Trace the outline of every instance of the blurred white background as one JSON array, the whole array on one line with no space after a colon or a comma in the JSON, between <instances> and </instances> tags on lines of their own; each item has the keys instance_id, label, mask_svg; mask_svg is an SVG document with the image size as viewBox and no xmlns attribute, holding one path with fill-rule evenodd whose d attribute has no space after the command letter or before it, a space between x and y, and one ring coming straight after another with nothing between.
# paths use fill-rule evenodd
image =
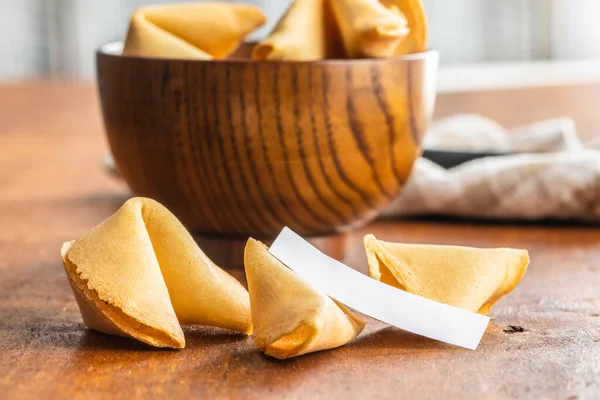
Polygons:
<instances>
[{"instance_id":1,"label":"blurred white background","mask_svg":"<svg viewBox=\"0 0 600 400\"><path fill-rule=\"evenodd\" d=\"M443 66L487 63L560 60L587 60L600 59L600 25L597 20L600 13L600 0L424 0L430 18L430 46L440 51ZM94 75L94 52L101 44L123 39L131 12L143 4L169 2L161 0L0 0L0 75L0 81L7 81L49 76L71 79L92 79ZM269 24L255 34L255 39L264 36L292 0L235 0L260 5L269 18Z\"/></svg>"}]
</instances>

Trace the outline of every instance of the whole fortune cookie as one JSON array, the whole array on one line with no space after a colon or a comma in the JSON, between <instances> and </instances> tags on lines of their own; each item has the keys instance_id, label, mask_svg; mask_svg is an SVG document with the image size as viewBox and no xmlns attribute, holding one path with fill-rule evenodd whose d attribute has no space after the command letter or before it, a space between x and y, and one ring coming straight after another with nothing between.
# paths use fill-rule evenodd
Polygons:
<instances>
[{"instance_id":1,"label":"whole fortune cookie","mask_svg":"<svg viewBox=\"0 0 600 400\"><path fill-rule=\"evenodd\" d=\"M234 51L241 43L247 35L265 23L266 18L258 7L244 4L235 4L223 2L209 2L207 3L190 3L158 5L143 7L135 11L132 17L124 46L123 54L128 55L151 57L183 59L200 59L207 60L215 58L219 59L224 58Z\"/></svg>"},{"instance_id":2,"label":"whole fortune cookie","mask_svg":"<svg viewBox=\"0 0 600 400\"><path fill-rule=\"evenodd\" d=\"M258 43L252 54L252 58L256 60L287 60L304 61L324 59L326 55L325 6L326 0L295 0L266 39Z\"/></svg>"},{"instance_id":3,"label":"whole fortune cookie","mask_svg":"<svg viewBox=\"0 0 600 400\"><path fill-rule=\"evenodd\" d=\"M61 253L65 269L85 323L91 329L108 334L130 337L156 347L182 348L186 345L181 324L194 324L214 326L250 334L252 330L249 296L245 288L234 278L213 263L201 250L188 232L175 216L159 203L148 198L134 198L129 200L114 214L78 239L64 244Z\"/></svg>"},{"instance_id":4,"label":"whole fortune cookie","mask_svg":"<svg viewBox=\"0 0 600 400\"><path fill-rule=\"evenodd\" d=\"M399 45L410 32L407 20L397 7L393 5L389 8L377 0L351 0L337 1L331 2L333 13L338 23L347 56L353 58L365 57L372 58L381 58L394 56Z\"/></svg>"},{"instance_id":5,"label":"whole fortune cookie","mask_svg":"<svg viewBox=\"0 0 600 400\"><path fill-rule=\"evenodd\" d=\"M504 248L492 249L484 249L455 246L426 245L391 243L378 240L372 235L366 235L364 241L368 263L369 276L399 289L446 304L486 315L499 299L514 289L525 274L529 261L528 251L524 250Z\"/></svg>"},{"instance_id":6,"label":"whole fortune cookie","mask_svg":"<svg viewBox=\"0 0 600 400\"><path fill-rule=\"evenodd\" d=\"M427 17L422 0L381 0L382 4L389 8L398 10L407 20L409 31L408 35L401 41L395 50L394 55L398 56L423 52L427 51L427 44L428 26Z\"/></svg>"}]
</instances>

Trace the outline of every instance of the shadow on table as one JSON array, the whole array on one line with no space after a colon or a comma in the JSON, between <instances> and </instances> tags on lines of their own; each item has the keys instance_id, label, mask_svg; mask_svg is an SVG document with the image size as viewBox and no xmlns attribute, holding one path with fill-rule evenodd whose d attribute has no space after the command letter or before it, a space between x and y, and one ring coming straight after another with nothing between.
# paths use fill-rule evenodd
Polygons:
<instances>
[{"instance_id":1,"label":"shadow on table","mask_svg":"<svg viewBox=\"0 0 600 400\"><path fill-rule=\"evenodd\" d=\"M347 345L351 349L368 349L374 353L378 353L382 351L388 351L393 349L406 350L446 350L455 348L455 347L396 328L391 326L367 334L359 337Z\"/></svg>"},{"instance_id":2,"label":"shadow on table","mask_svg":"<svg viewBox=\"0 0 600 400\"><path fill-rule=\"evenodd\" d=\"M154 351L161 350L129 338L108 335L83 327L84 331L80 339L73 347L83 350L96 350L137 351Z\"/></svg>"},{"instance_id":3,"label":"shadow on table","mask_svg":"<svg viewBox=\"0 0 600 400\"><path fill-rule=\"evenodd\" d=\"M178 351L178 349L159 348L148 345L131 338L108 335L83 327L85 330L80 340L75 346L81 349L123 350L132 351ZM184 326L184 331L186 342L186 348L202 347L206 348L210 347L228 345L249 340L249 336L222 329L202 326Z\"/></svg>"}]
</instances>

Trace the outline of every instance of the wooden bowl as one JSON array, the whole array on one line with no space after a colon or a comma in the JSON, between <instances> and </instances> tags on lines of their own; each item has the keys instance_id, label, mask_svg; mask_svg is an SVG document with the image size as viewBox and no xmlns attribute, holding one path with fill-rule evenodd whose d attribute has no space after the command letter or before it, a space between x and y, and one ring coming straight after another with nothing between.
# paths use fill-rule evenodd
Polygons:
<instances>
[{"instance_id":1,"label":"wooden bowl","mask_svg":"<svg viewBox=\"0 0 600 400\"><path fill-rule=\"evenodd\" d=\"M157 59L122 56L113 43L97 52L98 83L107 137L118 170L134 194L154 198L168 207L192 230L205 235L271 237L287 226L303 235L318 235L343 231L366 222L377 216L401 190L420 151L420 144L434 108L438 55L434 51L393 59L335 60L312 62L256 62L241 58L213 61Z\"/></svg>"}]
</instances>

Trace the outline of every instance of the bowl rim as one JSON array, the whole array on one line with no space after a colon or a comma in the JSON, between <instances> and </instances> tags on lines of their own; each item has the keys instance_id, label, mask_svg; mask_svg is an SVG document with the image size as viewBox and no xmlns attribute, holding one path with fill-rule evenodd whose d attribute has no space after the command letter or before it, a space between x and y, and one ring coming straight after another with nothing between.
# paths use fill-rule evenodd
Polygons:
<instances>
[{"instance_id":1,"label":"bowl rim","mask_svg":"<svg viewBox=\"0 0 600 400\"><path fill-rule=\"evenodd\" d=\"M130 55L122 55L124 41L114 41L103 45L98 48L96 52L97 57L106 57L120 59L171 62L182 62L196 64L207 64L211 63L218 64L284 64L292 65L294 64L309 65L319 65L352 64L362 63L385 62L415 61L433 59L439 59L439 52L434 49L430 49L424 52L410 54L399 56L384 58L368 58L346 59L329 59L305 61L283 60L257 60L238 58L240 59L214 59L210 60L188 59L165 58Z\"/></svg>"}]
</instances>

